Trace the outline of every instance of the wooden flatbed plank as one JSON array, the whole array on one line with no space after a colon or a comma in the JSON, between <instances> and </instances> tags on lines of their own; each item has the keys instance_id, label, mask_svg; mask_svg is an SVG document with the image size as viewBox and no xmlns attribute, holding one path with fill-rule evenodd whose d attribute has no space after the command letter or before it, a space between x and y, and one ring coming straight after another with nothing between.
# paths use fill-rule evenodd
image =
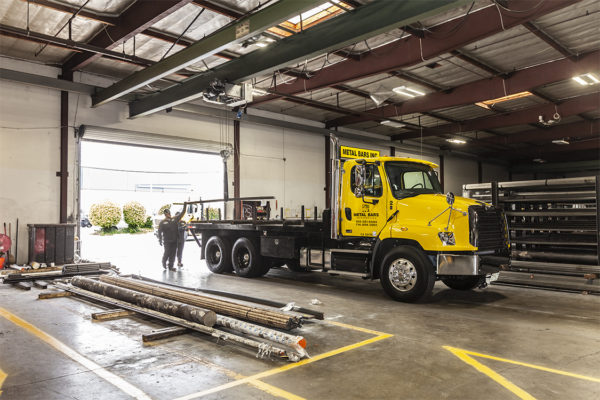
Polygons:
<instances>
[{"instance_id":1,"label":"wooden flatbed plank","mask_svg":"<svg viewBox=\"0 0 600 400\"><path fill-rule=\"evenodd\" d=\"M153 341L167 338L177 336L188 333L188 329L184 327L176 326L172 327L151 331L153 332L147 334L143 334L142 337L143 342L149 342Z\"/></svg>"},{"instance_id":2,"label":"wooden flatbed plank","mask_svg":"<svg viewBox=\"0 0 600 400\"><path fill-rule=\"evenodd\" d=\"M32 286L31 283L27 282L15 282L17 283L13 283L13 287L15 287L24 290L30 290Z\"/></svg>"},{"instance_id":3,"label":"wooden flatbed plank","mask_svg":"<svg viewBox=\"0 0 600 400\"><path fill-rule=\"evenodd\" d=\"M47 289L48 285L48 282L41 280L37 280L33 282L33 286L40 289Z\"/></svg>"},{"instance_id":4,"label":"wooden flatbed plank","mask_svg":"<svg viewBox=\"0 0 600 400\"><path fill-rule=\"evenodd\" d=\"M91 315L92 319L99 321L102 321L116 319L133 315L136 313L128 310L120 309L113 309L105 311L93 313Z\"/></svg>"},{"instance_id":5,"label":"wooden flatbed plank","mask_svg":"<svg viewBox=\"0 0 600 400\"><path fill-rule=\"evenodd\" d=\"M50 299L54 298L65 297L74 296L74 294L70 292L61 290L61 291L42 292L38 295L38 299Z\"/></svg>"}]
</instances>

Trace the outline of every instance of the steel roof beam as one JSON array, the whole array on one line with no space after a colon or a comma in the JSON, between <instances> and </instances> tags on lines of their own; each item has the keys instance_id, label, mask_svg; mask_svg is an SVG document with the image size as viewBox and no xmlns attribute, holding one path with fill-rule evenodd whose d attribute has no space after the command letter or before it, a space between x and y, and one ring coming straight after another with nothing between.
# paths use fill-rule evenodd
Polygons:
<instances>
[{"instance_id":1,"label":"steel roof beam","mask_svg":"<svg viewBox=\"0 0 600 400\"><path fill-rule=\"evenodd\" d=\"M217 53L233 44L241 43L245 40L258 34L279 23L320 4L323 0L304 0L300 2L296 0L282 0L223 28L182 50L159 62L153 66L134 73L93 96L93 107L98 106L122 96L148 84Z\"/></svg>"},{"instance_id":2,"label":"steel roof beam","mask_svg":"<svg viewBox=\"0 0 600 400\"><path fill-rule=\"evenodd\" d=\"M472 119L459 124L449 124L433 128L429 128L423 132L423 136L436 136L446 134L454 134L480 130L499 128L518 125L524 125L537 122L540 115L546 120L551 119L554 114L558 112L562 118L582 113L600 109L600 96L598 92L573 98L556 105L551 103L496 115ZM407 133L394 136L393 140L410 139L420 137L420 134Z\"/></svg>"},{"instance_id":3,"label":"steel roof beam","mask_svg":"<svg viewBox=\"0 0 600 400\"><path fill-rule=\"evenodd\" d=\"M199 75L156 95L144 98L130 105L130 116L133 117L150 114L200 97L210 82L216 79L237 83L265 73L269 73L282 67L353 43L447 10L469 2L462 0L430 0L426 2L415 0L406 0L402 2L376 1L330 20L312 27L301 34L288 37L279 41L264 49L250 53L216 68L212 71Z\"/></svg>"},{"instance_id":4,"label":"steel roof beam","mask_svg":"<svg viewBox=\"0 0 600 400\"><path fill-rule=\"evenodd\" d=\"M193 0L163 0L159 1L151 0L139 0L120 15L118 25L106 27L106 31L99 32L88 44L110 50L127 40L149 28L154 24L192 1ZM62 68L66 70L79 70L98 58L100 54L76 54L66 61Z\"/></svg>"},{"instance_id":5,"label":"steel roof beam","mask_svg":"<svg viewBox=\"0 0 600 400\"><path fill-rule=\"evenodd\" d=\"M201 7L214 12L228 17L234 19L238 19L245 15L244 13L216 4L210 1L202 0L193 0L193 3Z\"/></svg>"},{"instance_id":6,"label":"steel roof beam","mask_svg":"<svg viewBox=\"0 0 600 400\"><path fill-rule=\"evenodd\" d=\"M557 125L549 128L543 128L510 134L505 136L480 139L476 142L482 144L488 144L507 145L521 143L527 143L548 142L555 140L566 138L581 138L600 137L600 118L592 121L585 121L568 124Z\"/></svg>"},{"instance_id":7,"label":"steel roof beam","mask_svg":"<svg viewBox=\"0 0 600 400\"><path fill-rule=\"evenodd\" d=\"M414 113L419 113L475 103L533 89L540 86L572 78L574 76L589 72L597 68L600 51L596 51L582 56L576 61L569 59L564 59L516 71L508 78L497 77L483 79L456 87L448 91L432 93L411 99L404 102L371 109L366 111L389 118ZM342 126L366 121L367 116L359 117L343 117L327 122L327 126Z\"/></svg>"},{"instance_id":8,"label":"steel roof beam","mask_svg":"<svg viewBox=\"0 0 600 400\"><path fill-rule=\"evenodd\" d=\"M453 20L439 25L431 29L434 33L438 32L439 37L427 36L423 39L413 36L401 39L372 50L359 61L349 59L324 69L307 81L299 79L285 86L282 91L289 94L296 94L318 89L337 84L412 66L434 58L468 44L495 34L571 5L582 0L554 0L542 2L534 11L519 13L508 13L502 10L502 25L496 6L490 6L476 11L469 14L467 22L461 29L449 36L443 33L450 31L456 27L457 22ZM528 10L531 6L530 2L511 0L510 9L520 10ZM266 96L252 104L257 104L276 99L276 96Z\"/></svg>"},{"instance_id":9,"label":"steel roof beam","mask_svg":"<svg viewBox=\"0 0 600 400\"><path fill-rule=\"evenodd\" d=\"M562 44L555 39L538 26L532 22L528 22L523 24L523 26L536 36L556 50L564 56L568 58L574 58L577 56Z\"/></svg>"}]
</instances>

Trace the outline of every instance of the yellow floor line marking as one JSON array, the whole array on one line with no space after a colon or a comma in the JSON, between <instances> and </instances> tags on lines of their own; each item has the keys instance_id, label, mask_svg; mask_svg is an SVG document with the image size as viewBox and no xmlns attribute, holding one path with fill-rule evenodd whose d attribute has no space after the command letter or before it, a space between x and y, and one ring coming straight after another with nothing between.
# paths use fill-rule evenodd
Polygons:
<instances>
[{"instance_id":1,"label":"yellow floor line marking","mask_svg":"<svg viewBox=\"0 0 600 400\"><path fill-rule=\"evenodd\" d=\"M2 391L1 389L4 382L7 376L7 374L3 372L1 368L0 370L0 396L2 395Z\"/></svg>"},{"instance_id":2,"label":"yellow floor line marking","mask_svg":"<svg viewBox=\"0 0 600 400\"><path fill-rule=\"evenodd\" d=\"M151 399L147 394L124 380L120 377L106 370L102 367L94 362L86 358L55 338L44 332L26 321L11 313L0 306L0 316L1 316L17 325L46 343L99 376L129 395L137 399Z\"/></svg>"},{"instance_id":3,"label":"yellow floor line marking","mask_svg":"<svg viewBox=\"0 0 600 400\"><path fill-rule=\"evenodd\" d=\"M205 359L191 355L178 352L179 351L167 350L170 353L179 355L189 360L204 365L217 371L233 379L237 380L246 378L246 376L237 373L222 366L213 363ZM290 400L306 400L301 397L269 384L257 380L255 381L248 382L248 384L258 389L277 397L279 397Z\"/></svg>"},{"instance_id":4,"label":"yellow floor line marking","mask_svg":"<svg viewBox=\"0 0 600 400\"><path fill-rule=\"evenodd\" d=\"M381 335L385 335L385 333L365 328L355 326L335 321L327 320L326 323L337 326L354 330L358 331L372 334L377 336Z\"/></svg>"},{"instance_id":5,"label":"yellow floor line marking","mask_svg":"<svg viewBox=\"0 0 600 400\"><path fill-rule=\"evenodd\" d=\"M353 344L346 346L315 356L311 358L302 360L296 363L287 365L269 370L225 384L199 392L190 394L176 399L174 400L189 400L198 398L227 389L248 383L254 382L258 380L278 374L327 358L382 340L392 337L394 335L388 334L384 334Z\"/></svg>"},{"instance_id":6,"label":"yellow floor line marking","mask_svg":"<svg viewBox=\"0 0 600 400\"><path fill-rule=\"evenodd\" d=\"M571 377L584 380L600 383L600 378L591 377L555 369L545 367L533 364L531 364L493 356L475 352L461 349L444 346L447 350L454 349L462 352L466 354L478 357L485 358L498 361L526 367L552 373Z\"/></svg>"},{"instance_id":7,"label":"yellow floor line marking","mask_svg":"<svg viewBox=\"0 0 600 400\"><path fill-rule=\"evenodd\" d=\"M527 400L535 400L535 398L528 393L488 367L475 360L471 356L484 358L526 367L552 373L589 381L600 383L600 379L559 370L522 362L512 360L493 356L448 346L443 346L443 348L449 351L461 360L492 379L522 399Z\"/></svg>"},{"instance_id":8,"label":"yellow floor line marking","mask_svg":"<svg viewBox=\"0 0 600 400\"><path fill-rule=\"evenodd\" d=\"M447 346L442 346L461 360L498 383L513 393L521 399L526 400L537 400L528 393L505 378L488 367L480 363L466 354L463 350Z\"/></svg>"}]
</instances>

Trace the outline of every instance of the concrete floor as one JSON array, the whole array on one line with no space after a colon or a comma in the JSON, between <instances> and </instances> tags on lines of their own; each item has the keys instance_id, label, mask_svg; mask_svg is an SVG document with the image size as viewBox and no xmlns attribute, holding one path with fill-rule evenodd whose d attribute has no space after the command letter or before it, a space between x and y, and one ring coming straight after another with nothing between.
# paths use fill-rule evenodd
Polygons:
<instances>
[{"instance_id":1,"label":"concrete floor","mask_svg":"<svg viewBox=\"0 0 600 400\"><path fill-rule=\"evenodd\" d=\"M220 343L199 334L190 334L143 345L140 335L165 325L139 316L104 322L91 322L90 313L104 308L72 297L37 301L38 288L25 292L0 284L0 371L1 399L118 399L131 397L101 375L106 370L155 399L173 399L198 393L205 399L493 399L531 398L544 399L600 399L600 297L502 286L464 293L450 290L438 281L432 300L426 304L405 304L395 302L386 297L378 283L345 277L330 277L319 274L295 274L285 269L271 271L265 278L247 280L228 275L211 275L200 261L187 261L184 270L164 273L158 263L144 266L145 275L190 286L231 291L314 308L325 312L326 320L308 323L296 332L307 338L310 360L298 364L256 358L254 353L235 345ZM53 348L37 328L98 365L85 366ZM34 328L8 320L12 314L30 323ZM453 353L444 345L481 354ZM310 305L310 300L317 298L323 305ZM505 378L504 387L494 380Z\"/></svg>"}]
</instances>

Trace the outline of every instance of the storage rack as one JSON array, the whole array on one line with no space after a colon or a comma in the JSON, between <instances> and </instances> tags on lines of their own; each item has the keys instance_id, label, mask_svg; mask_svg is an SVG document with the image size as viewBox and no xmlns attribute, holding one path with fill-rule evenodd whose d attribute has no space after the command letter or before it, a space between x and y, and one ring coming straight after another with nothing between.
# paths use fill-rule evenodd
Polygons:
<instances>
[{"instance_id":1,"label":"storage rack","mask_svg":"<svg viewBox=\"0 0 600 400\"><path fill-rule=\"evenodd\" d=\"M512 261L509 271L501 272L498 283L548 287L560 289L593 292L600 292L600 234L598 230L600 223L600 210L598 206L600 195L600 175L591 177L470 184L463 186L463 196L490 203L502 207L506 214L510 236Z\"/></svg>"}]
</instances>

